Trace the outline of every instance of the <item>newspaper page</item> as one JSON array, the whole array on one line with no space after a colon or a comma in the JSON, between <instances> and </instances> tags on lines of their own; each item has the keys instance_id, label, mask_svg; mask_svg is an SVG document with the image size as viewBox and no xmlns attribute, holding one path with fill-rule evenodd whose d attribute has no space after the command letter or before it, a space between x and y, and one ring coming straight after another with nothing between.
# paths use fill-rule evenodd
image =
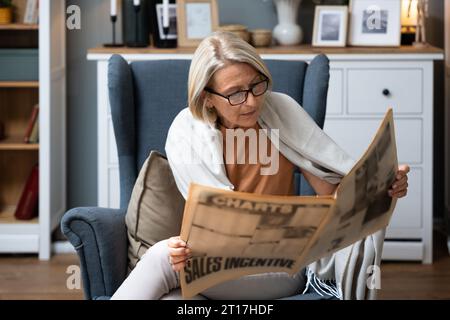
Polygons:
<instances>
[{"instance_id":1,"label":"newspaper page","mask_svg":"<svg viewBox=\"0 0 450 320\"><path fill-rule=\"evenodd\" d=\"M215 285L246 275L270 272L286 272L292 275L308 264L333 253L381 229L387 227L396 204L396 199L389 196L388 191L395 178L398 166L392 109L389 109L369 147L352 169L341 181L333 196L274 196L231 191L194 184L190 185L189 193L185 208L180 238L187 242L192 251L192 258L188 260L185 267L179 274L183 297L189 298Z\"/></svg>"},{"instance_id":2,"label":"newspaper page","mask_svg":"<svg viewBox=\"0 0 450 320\"><path fill-rule=\"evenodd\" d=\"M393 198L388 195L388 191L395 180L395 176L398 168L398 162L394 128L393 111L389 108L376 134L368 148L346 176L342 179L335 193L335 205L328 221L317 240L302 259L302 263L308 264L348 246L378 231L387 227L397 202L397 198Z\"/></svg>"}]
</instances>

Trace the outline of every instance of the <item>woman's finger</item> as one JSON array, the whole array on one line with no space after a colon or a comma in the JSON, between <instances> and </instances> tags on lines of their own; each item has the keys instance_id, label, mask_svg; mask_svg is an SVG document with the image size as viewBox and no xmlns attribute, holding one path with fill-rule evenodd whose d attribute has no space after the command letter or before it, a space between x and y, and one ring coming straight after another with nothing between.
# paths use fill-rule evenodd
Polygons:
<instances>
[{"instance_id":1,"label":"woman's finger","mask_svg":"<svg viewBox=\"0 0 450 320\"><path fill-rule=\"evenodd\" d=\"M399 165L398 170L398 171L404 173L402 174L406 174L410 172L410 167L407 165Z\"/></svg>"},{"instance_id":2,"label":"woman's finger","mask_svg":"<svg viewBox=\"0 0 450 320\"><path fill-rule=\"evenodd\" d=\"M404 191L396 193L393 194L392 197L401 198L407 195L407 190Z\"/></svg>"},{"instance_id":3,"label":"woman's finger","mask_svg":"<svg viewBox=\"0 0 450 320\"><path fill-rule=\"evenodd\" d=\"M172 265L174 264L178 264L178 263L186 261L192 257L189 255L185 255L183 256L172 256L170 257L170 261Z\"/></svg>"},{"instance_id":4,"label":"woman's finger","mask_svg":"<svg viewBox=\"0 0 450 320\"><path fill-rule=\"evenodd\" d=\"M399 197L397 196L401 193L405 193L407 192L407 188L403 188L401 189L397 189L393 190L393 189L388 190L388 195L392 197Z\"/></svg>"},{"instance_id":5,"label":"woman's finger","mask_svg":"<svg viewBox=\"0 0 450 320\"><path fill-rule=\"evenodd\" d=\"M408 185L408 182L405 182L401 184L394 184L390 190L392 190L394 193L397 192L407 189Z\"/></svg>"},{"instance_id":6,"label":"woman's finger","mask_svg":"<svg viewBox=\"0 0 450 320\"><path fill-rule=\"evenodd\" d=\"M173 246L174 245L180 240L179 236L175 237L173 237L169 238L168 243L169 246Z\"/></svg>"},{"instance_id":7,"label":"woman's finger","mask_svg":"<svg viewBox=\"0 0 450 320\"><path fill-rule=\"evenodd\" d=\"M172 256L176 256L185 255L190 253L190 249L182 247L178 247L180 248L169 248L169 255Z\"/></svg>"},{"instance_id":8,"label":"woman's finger","mask_svg":"<svg viewBox=\"0 0 450 320\"><path fill-rule=\"evenodd\" d=\"M182 261L177 263L172 264L172 267L174 271L180 271L185 267L186 263L186 261L189 259L186 259Z\"/></svg>"},{"instance_id":9,"label":"woman's finger","mask_svg":"<svg viewBox=\"0 0 450 320\"><path fill-rule=\"evenodd\" d=\"M396 180L398 180L405 176L409 173L410 169L409 166L405 165L403 166L399 166L396 176Z\"/></svg>"},{"instance_id":10,"label":"woman's finger","mask_svg":"<svg viewBox=\"0 0 450 320\"><path fill-rule=\"evenodd\" d=\"M172 248L186 247L186 243L178 237L171 237L168 242L168 246Z\"/></svg>"},{"instance_id":11,"label":"woman's finger","mask_svg":"<svg viewBox=\"0 0 450 320\"><path fill-rule=\"evenodd\" d=\"M391 189L395 189L399 187L399 186L403 186L408 183L406 182L409 180L405 179L401 179L397 181L396 181L391 185Z\"/></svg>"},{"instance_id":12,"label":"woman's finger","mask_svg":"<svg viewBox=\"0 0 450 320\"><path fill-rule=\"evenodd\" d=\"M402 176L400 179L396 179L393 184L397 184L402 183L408 181L408 177L405 175L406 176Z\"/></svg>"}]
</instances>

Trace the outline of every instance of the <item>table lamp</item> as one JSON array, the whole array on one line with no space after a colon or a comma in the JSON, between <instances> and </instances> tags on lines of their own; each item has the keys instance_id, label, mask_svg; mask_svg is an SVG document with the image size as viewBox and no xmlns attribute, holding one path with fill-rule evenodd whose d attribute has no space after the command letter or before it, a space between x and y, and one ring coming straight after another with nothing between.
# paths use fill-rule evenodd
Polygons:
<instances>
[{"instance_id":1,"label":"table lamp","mask_svg":"<svg viewBox=\"0 0 450 320\"><path fill-rule=\"evenodd\" d=\"M401 20L401 24L402 44L405 45L412 45L415 40L416 29L417 25L417 0L402 0Z\"/></svg>"}]
</instances>

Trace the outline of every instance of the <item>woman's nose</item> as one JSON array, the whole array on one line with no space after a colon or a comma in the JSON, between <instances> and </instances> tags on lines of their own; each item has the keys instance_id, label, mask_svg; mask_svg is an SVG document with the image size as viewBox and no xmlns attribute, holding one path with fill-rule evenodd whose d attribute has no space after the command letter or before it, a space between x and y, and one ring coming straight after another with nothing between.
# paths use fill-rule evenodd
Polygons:
<instances>
[{"instance_id":1,"label":"woman's nose","mask_svg":"<svg viewBox=\"0 0 450 320\"><path fill-rule=\"evenodd\" d=\"M249 92L248 95L247 99L246 104L252 106L256 106L257 104L257 97L256 97L251 93L253 92Z\"/></svg>"}]
</instances>

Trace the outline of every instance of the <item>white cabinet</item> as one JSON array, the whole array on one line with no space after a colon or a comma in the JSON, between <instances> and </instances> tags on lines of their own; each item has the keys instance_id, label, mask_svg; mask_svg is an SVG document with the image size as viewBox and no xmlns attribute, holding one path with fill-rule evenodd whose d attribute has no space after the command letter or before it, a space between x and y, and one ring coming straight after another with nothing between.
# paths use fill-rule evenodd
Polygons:
<instances>
[{"instance_id":1,"label":"white cabinet","mask_svg":"<svg viewBox=\"0 0 450 320\"><path fill-rule=\"evenodd\" d=\"M432 202L433 176L433 60L390 61L389 60L332 62L331 66L343 73L342 83L336 86L330 78L330 87L339 87L341 91L333 95L343 97L344 104L340 113L327 113L324 130L357 160L366 149L374 135L388 107L392 107L394 111L395 129L399 163L410 165L408 197L399 200L387 232L383 256L386 259L421 260L429 264L432 260L432 240L433 206Z\"/></svg>"},{"instance_id":2,"label":"white cabinet","mask_svg":"<svg viewBox=\"0 0 450 320\"><path fill-rule=\"evenodd\" d=\"M0 253L38 253L41 260L49 260L51 253L51 234L59 225L62 216L66 209L66 136L65 132L66 124L65 62L65 1L41 0L39 4L39 26L34 28L38 30L39 44L39 82L28 84L0 82L0 86L6 90L15 90L22 85L27 87L24 96L32 96L33 103L39 102L39 144L31 145L23 144L22 125L27 119L27 113L23 113L20 119L6 116L6 120L12 120L19 129L16 133L10 130L11 139L0 144ZM39 162L39 217L31 221L21 221L15 220L14 215L19 193L23 188L29 170L35 162ZM0 101L1 110L12 113L13 108L25 108L31 101L23 100L19 91L10 102ZM31 90L36 90L36 95ZM3 177L14 177L9 179Z\"/></svg>"},{"instance_id":3,"label":"white cabinet","mask_svg":"<svg viewBox=\"0 0 450 320\"><path fill-rule=\"evenodd\" d=\"M360 157L371 141L388 107L393 107L398 151L399 163L409 164L411 168L409 179L409 193L407 197L399 200L387 232L383 255L383 259L400 260L419 260L430 264L432 260L432 252L433 146L433 71L434 61L443 59L442 50L432 47L422 50L403 47L371 50L367 48L324 49L323 52L330 58L330 80L327 110L324 130L340 145L356 159ZM99 167L98 205L105 207L118 207L119 193L118 167L114 136L110 122L107 86L107 61L112 54L104 49L91 49L87 59L98 61L98 123ZM270 59L311 61L316 54L314 49L303 46L286 49L273 48L259 51L264 58ZM124 50L120 52L127 61L165 59L190 59L193 55L185 51L167 50L162 53L157 50L130 51Z\"/></svg>"}]
</instances>

